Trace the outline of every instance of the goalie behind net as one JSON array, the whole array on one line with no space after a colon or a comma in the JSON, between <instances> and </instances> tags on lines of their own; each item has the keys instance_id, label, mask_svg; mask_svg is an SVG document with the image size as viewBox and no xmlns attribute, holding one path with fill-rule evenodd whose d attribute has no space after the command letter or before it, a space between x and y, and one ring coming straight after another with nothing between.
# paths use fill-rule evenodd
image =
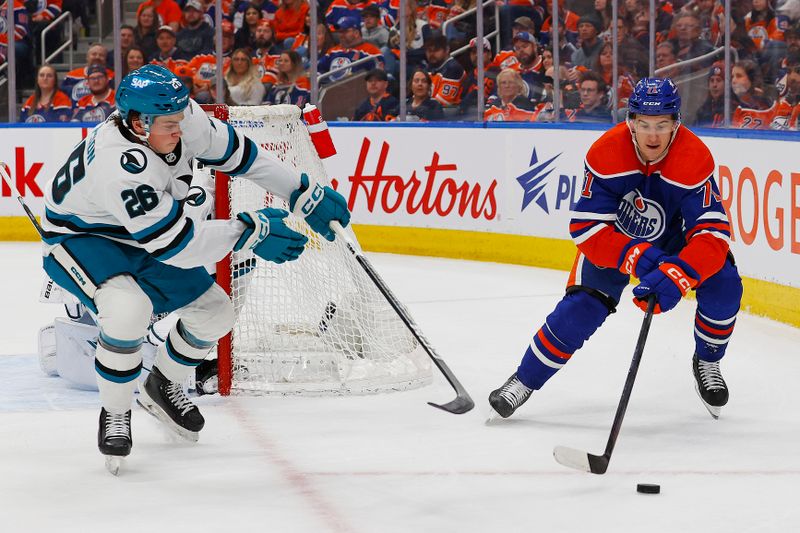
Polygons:
<instances>
[{"instance_id":1,"label":"goalie behind net","mask_svg":"<svg viewBox=\"0 0 800 533\"><path fill-rule=\"evenodd\" d=\"M331 394L355 394L408 389L429 383L431 376L430 360L341 241L329 242L315 233L303 221L289 215L289 225L310 237L305 250L298 260L279 265L258 259L249 251L230 254L231 282L228 288L238 317L231 336L232 393ZM330 184L296 105L227 107L231 125L314 181ZM219 176L227 180L231 213L268 207L288 209L288 205L247 180ZM217 203L226 201L217 193Z\"/></svg>"}]
</instances>

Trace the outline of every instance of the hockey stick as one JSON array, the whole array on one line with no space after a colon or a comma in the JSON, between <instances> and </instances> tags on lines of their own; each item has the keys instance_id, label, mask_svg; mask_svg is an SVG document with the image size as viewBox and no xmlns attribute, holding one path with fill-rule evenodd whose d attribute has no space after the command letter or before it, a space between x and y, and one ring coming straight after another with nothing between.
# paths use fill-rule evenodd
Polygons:
<instances>
[{"instance_id":1,"label":"hockey stick","mask_svg":"<svg viewBox=\"0 0 800 533\"><path fill-rule=\"evenodd\" d=\"M609 438L604 453L598 456L572 448L561 446L555 446L553 453L555 460L564 466L597 474L604 474L607 470L612 453L621 428L622 422L625 415L649 330L653 315L656 302L655 295L649 295L647 308L634 353L617 410L613 422Z\"/></svg>"},{"instance_id":2,"label":"hockey stick","mask_svg":"<svg viewBox=\"0 0 800 533\"><path fill-rule=\"evenodd\" d=\"M445 362L436 352L404 307L394 295L372 266L368 260L337 221L332 221L330 226L338 238L342 239L348 249L409 330L416 339L456 392L457 396L454 400L442 405L431 402L427 404L454 414L461 414L470 411L474 406L474 402Z\"/></svg>"},{"instance_id":3,"label":"hockey stick","mask_svg":"<svg viewBox=\"0 0 800 533\"><path fill-rule=\"evenodd\" d=\"M43 230L33 214L22 198L7 172L5 164L0 163L0 176L10 190L17 198L17 199L22 206L25 212L40 236L43 236Z\"/></svg>"}]
</instances>

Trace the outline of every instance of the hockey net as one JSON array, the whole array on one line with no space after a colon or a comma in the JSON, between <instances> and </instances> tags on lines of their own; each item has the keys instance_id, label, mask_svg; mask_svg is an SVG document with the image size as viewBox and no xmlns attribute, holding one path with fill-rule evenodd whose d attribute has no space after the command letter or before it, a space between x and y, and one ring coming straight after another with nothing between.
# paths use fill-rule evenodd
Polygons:
<instances>
[{"instance_id":1,"label":"hockey net","mask_svg":"<svg viewBox=\"0 0 800 533\"><path fill-rule=\"evenodd\" d=\"M250 251L233 253L217 266L218 281L231 295L237 318L231 334L219 342L220 393L249 394L361 394L413 388L430 383L431 361L340 240L331 243L312 231L304 221L291 215L287 218L288 225L308 236L309 242L299 260L279 265L256 258ZM213 106L211 113L224 120L279 158L320 183L330 184L323 166L316 152L298 106L281 105L245 107ZM269 194L257 185L243 178L232 178L216 173L216 217L231 217L242 211L273 207L289 210L286 202Z\"/></svg>"}]
</instances>

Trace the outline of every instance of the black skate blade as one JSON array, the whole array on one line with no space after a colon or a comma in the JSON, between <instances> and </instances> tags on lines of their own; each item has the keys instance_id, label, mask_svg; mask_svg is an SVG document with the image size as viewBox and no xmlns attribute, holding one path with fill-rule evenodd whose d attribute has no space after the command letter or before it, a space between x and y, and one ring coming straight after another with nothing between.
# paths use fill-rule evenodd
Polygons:
<instances>
[{"instance_id":1,"label":"black skate blade","mask_svg":"<svg viewBox=\"0 0 800 533\"><path fill-rule=\"evenodd\" d=\"M122 465L124 462L124 456L105 455L105 467L112 475L117 476L119 475Z\"/></svg>"},{"instance_id":2,"label":"black skate blade","mask_svg":"<svg viewBox=\"0 0 800 533\"><path fill-rule=\"evenodd\" d=\"M556 446L553 451L554 458L560 464L567 467L586 472L600 475L606 473L610 459L604 455L599 456L587 453L587 452L563 446Z\"/></svg>"},{"instance_id":3,"label":"black skate blade","mask_svg":"<svg viewBox=\"0 0 800 533\"><path fill-rule=\"evenodd\" d=\"M196 443L199 439L199 433L190 431L182 427L174 422L163 409L150 398L145 391L144 387L141 386L137 403L147 412L161 422L174 433L186 441Z\"/></svg>"},{"instance_id":4,"label":"black skate blade","mask_svg":"<svg viewBox=\"0 0 800 533\"><path fill-rule=\"evenodd\" d=\"M438 404L431 402L427 402L429 405L453 414L463 414L473 409L474 403L471 398L467 397L458 396L453 400L445 404Z\"/></svg>"}]
</instances>

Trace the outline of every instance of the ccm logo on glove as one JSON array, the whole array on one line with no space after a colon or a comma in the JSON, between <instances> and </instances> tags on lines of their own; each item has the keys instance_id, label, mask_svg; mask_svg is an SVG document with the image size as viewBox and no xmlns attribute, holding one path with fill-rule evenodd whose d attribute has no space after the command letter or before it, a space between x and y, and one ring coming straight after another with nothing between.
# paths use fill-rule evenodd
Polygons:
<instances>
[{"instance_id":1,"label":"ccm logo on glove","mask_svg":"<svg viewBox=\"0 0 800 533\"><path fill-rule=\"evenodd\" d=\"M302 213L306 216L313 212L315 208L319 205L325 194L324 189L319 184L315 184L315 185L309 196L307 197L305 202L302 204L301 209Z\"/></svg>"}]
</instances>

